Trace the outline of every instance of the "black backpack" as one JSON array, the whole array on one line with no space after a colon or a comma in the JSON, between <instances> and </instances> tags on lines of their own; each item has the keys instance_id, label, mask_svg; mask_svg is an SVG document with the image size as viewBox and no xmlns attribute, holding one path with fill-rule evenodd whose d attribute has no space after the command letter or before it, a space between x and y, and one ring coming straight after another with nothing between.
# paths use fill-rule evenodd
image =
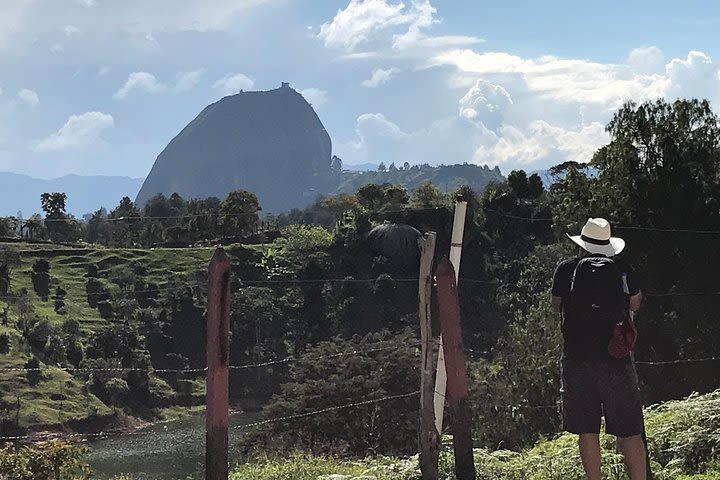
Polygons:
<instances>
[{"instance_id":1,"label":"black backpack","mask_svg":"<svg viewBox=\"0 0 720 480\"><path fill-rule=\"evenodd\" d=\"M571 337L595 338L600 342L605 342L611 337L614 327L627 318L629 309L628 296L625 291L622 273L617 265L612 259L601 256L589 256L580 259L573 272L570 294L564 307L563 333Z\"/></svg>"}]
</instances>

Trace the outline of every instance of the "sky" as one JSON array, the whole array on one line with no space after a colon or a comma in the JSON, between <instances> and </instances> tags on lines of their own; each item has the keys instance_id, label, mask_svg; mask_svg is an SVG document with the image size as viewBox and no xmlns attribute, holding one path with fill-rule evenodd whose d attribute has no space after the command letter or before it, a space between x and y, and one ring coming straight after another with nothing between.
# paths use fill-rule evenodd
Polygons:
<instances>
[{"instance_id":1,"label":"sky","mask_svg":"<svg viewBox=\"0 0 720 480\"><path fill-rule=\"evenodd\" d=\"M624 101L705 97L720 112L720 3L701 0L581 2L575 1L329 0L0 0L0 170L49 179L67 174L145 177L165 145L207 105L240 90L270 90L287 81L313 105L333 140L333 151L347 166L368 163L452 164L465 162L499 167L503 173L520 168L531 172L568 160L589 161L594 151L608 141L604 126Z\"/></svg>"}]
</instances>

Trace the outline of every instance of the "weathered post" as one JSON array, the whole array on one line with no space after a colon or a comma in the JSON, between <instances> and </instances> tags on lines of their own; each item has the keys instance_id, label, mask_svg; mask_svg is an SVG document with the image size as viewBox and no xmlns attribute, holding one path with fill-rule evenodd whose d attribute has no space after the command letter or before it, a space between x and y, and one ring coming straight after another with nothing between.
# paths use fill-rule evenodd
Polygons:
<instances>
[{"instance_id":1,"label":"weathered post","mask_svg":"<svg viewBox=\"0 0 720 480\"><path fill-rule=\"evenodd\" d=\"M228 427L229 405L229 334L230 312L230 262L223 249L218 246L209 264L208 285L207 330L207 367L206 408L206 480L228 480Z\"/></svg>"},{"instance_id":2,"label":"weathered post","mask_svg":"<svg viewBox=\"0 0 720 480\"><path fill-rule=\"evenodd\" d=\"M432 268L436 241L436 232L430 232L418 240L421 255L419 281L419 315L421 338L421 371L420 410L420 429L419 433L421 474L423 480L438 480L438 467L440 436L434 422L433 389L433 375L435 364L434 359L433 338L431 327Z\"/></svg>"},{"instance_id":3,"label":"weathered post","mask_svg":"<svg viewBox=\"0 0 720 480\"><path fill-rule=\"evenodd\" d=\"M458 194L456 200L449 258L455 270L455 279L457 285L459 274L467 206L462 194ZM443 343L441 334L438 355L437 370L435 384L435 397L434 402L436 429L442 433L443 420L447 382L447 377Z\"/></svg>"},{"instance_id":4,"label":"weathered post","mask_svg":"<svg viewBox=\"0 0 720 480\"><path fill-rule=\"evenodd\" d=\"M451 428L453 437L456 476L458 480L475 480L475 470L473 460L471 418L470 408L468 402L468 387L460 320L460 309L454 269L448 258L444 257L439 263L436 269L437 294L440 317L442 338L444 346L447 375L447 401L452 420Z\"/></svg>"}]
</instances>

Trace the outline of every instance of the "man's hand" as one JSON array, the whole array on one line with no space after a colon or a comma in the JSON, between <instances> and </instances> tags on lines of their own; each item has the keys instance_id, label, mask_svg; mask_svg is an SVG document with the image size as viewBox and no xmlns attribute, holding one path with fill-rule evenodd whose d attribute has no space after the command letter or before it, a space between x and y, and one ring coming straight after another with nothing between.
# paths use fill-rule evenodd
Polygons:
<instances>
[{"instance_id":1,"label":"man's hand","mask_svg":"<svg viewBox=\"0 0 720 480\"><path fill-rule=\"evenodd\" d=\"M562 303L562 297L556 296L552 296L552 305L553 309L557 312L560 312Z\"/></svg>"},{"instance_id":2,"label":"man's hand","mask_svg":"<svg viewBox=\"0 0 720 480\"><path fill-rule=\"evenodd\" d=\"M638 294L629 297L629 307L630 311L637 311L640 307L642 300L642 293L638 291Z\"/></svg>"}]
</instances>

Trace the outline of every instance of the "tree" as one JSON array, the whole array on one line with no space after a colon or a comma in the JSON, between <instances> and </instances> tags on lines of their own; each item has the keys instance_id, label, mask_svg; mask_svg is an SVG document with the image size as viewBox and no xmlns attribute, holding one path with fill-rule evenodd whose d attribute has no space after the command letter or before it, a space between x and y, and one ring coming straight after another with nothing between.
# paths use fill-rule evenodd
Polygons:
<instances>
[{"instance_id":1,"label":"tree","mask_svg":"<svg viewBox=\"0 0 720 480\"><path fill-rule=\"evenodd\" d=\"M10 289L10 273L13 267L20 265L20 254L16 249L9 247L4 247L0 252L0 295L7 295Z\"/></svg>"},{"instance_id":2,"label":"tree","mask_svg":"<svg viewBox=\"0 0 720 480\"><path fill-rule=\"evenodd\" d=\"M528 181L526 173L522 170L514 170L510 172L507 178L508 185L518 198L522 199L528 197L529 190L528 187Z\"/></svg>"},{"instance_id":3,"label":"tree","mask_svg":"<svg viewBox=\"0 0 720 480\"><path fill-rule=\"evenodd\" d=\"M32 386L37 386L41 379L40 362L37 357L33 356L23 365L26 370L26 376L28 383Z\"/></svg>"},{"instance_id":4,"label":"tree","mask_svg":"<svg viewBox=\"0 0 720 480\"><path fill-rule=\"evenodd\" d=\"M141 217L140 212L133 202L127 196L122 198L117 207L111 211L108 217L112 222L112 240L115 245L126 246L130 246L137 243L141 229Z\"/></svg>"},{"instance_id":5,"label":"tree","mask_svg":"<svg viewBox=\"0 0 720 480\"><path fill-rule=\"evenodd\" d=\"M419 375L414 347L415 337L409 332L393 335L385 331L347 340L336 339L318 344L299 357L291 370L289 381L283 385L281 390L263 410L263 419L284 415L301 415L309 411L354 402L359 398L371 399L403 394L417 390ZM265 425L251 433L246 439L247 444L267 450L284 452L305 450L320 454L341 453L354 455L381 454L407 454L415 450L417 434L417 403L415 398L401 398L391 402L365 405L351 410L338 410L321 417L303 417L289 424L273 423ZM388 349L365 355L362 351L378 348L378 344L387 345ZM351 352L354 354L338 356L337 352Z\"/></svg>"},{"instance_id":6,"label":"tree","mask_svg":"<svg viewBox=\"0 0 720 480\"><path fill-rule=\"evenodd\" d=\"M130 390L129 386L126 380L117 377L113 377L106 382L105 387L106 392L107 392L111 402L115 406L120 405L124 400Z\"/></svg>"},{"instance_id":7,"label":"tree","mask_svg":"<svg viewBox=\"0 0 720 480\"><path fill-rule=\"evenodd\" d=\"M544 188L543 181L537 173L533 173L528 179L527 185L528 187L528 197L531 199L536 199L540 197L544 192Z\"/></svg>"},{"instance_id":8,"label":"tree","mask_svg":"<svg viewBox=\"0 0 720 480\"><path fill-rule=\"evenodd\" d=\"M330 168L332 172L337 173L341 173L343 168L343 164L342 160L338 157L337 156L333 156L331 160Z\"/></svg>"},{"instance_id":9,"label":"tree","mask_svg":"<svg viewBox=\"0 0 720 480\"><path fill-rule=\"evenodd\" d=\"M403 166L403 170L407 171L410 170L410 166L409 162L405 161L407 162L404 162Z\"/></svg>"},{"instance_id":10,"label":"tree","mask_svg":"<svg viewBox=\"0 0 720 480\"><path fill-rule=\"evenodd\" d=\"M26 220L24 226L30 239L43 238L45 236L46 231L40 216L34 213L31 217Z\"/></svg>"},{"instance_id":11,"label":"tree","mask_svg":"<svg viewBox=\"0 0 720 480\"><path fill-rule=\"evenodd\" d=\"M439 189L433 185L431 181L427 180L420 185L412 194L411 203L412 207L425 208L430 208L442 206L447 203L447 196Z\"/></svg>"},{"instance_id":12,"label":"tree","mask_svg":"<svg viewBox=\"0 0 720 480\"><path fill-rule=\"evenodd\" d=\"M384 190L385 204L385 209L391 211L400 209L409 203L409 197L406 189L401 185L386 185Z\"/></svg>"},{"instance_id":13,"label":"tree","mask_svg":"<svg viewBox=\"0 0 720 480\"><path fill-rule=\"evenodd\" d=\"M42 300L47 301L50 291L50 265L48 261L44 259L38 259L33 264L31 274L31 278L34 290Z\"/></svg>"},{"instance_id":14,"label":"tree","mask_svg":"<svg viewBox=\"0 0 720 480\"><path fill-rule=\"evenodd\" d=\"M330 211L336 221L340 221L345 213L352 212L359 210L360 204L357 198L353 195L342 193L335 196L327 197L321 200L320 204L324 208Z\"/></svg>"},{"instance_id":15,"label":"tree","mask_svg":"<svg viewBox=\"0 0 720 480\"><path fill-rule=\"evenodd\" d=\"M258 213L261 209L256 195L252 192L240 189L229 193L220 206L220 217L223 229L226 236L241 236L248 232L252 232L259 219Z\"/></svg>"},{"instance_id":16,"label":"tree","mask_svg":"<svg viewBox=\"0 0 720 480\"><path fill-rule=\"evenodd\" d=\"M388 168L388 171L391 172L397 172L398 170L398 169L393 161Z\"/></svg>"},{"instance_id":17,"label":"tree","mask_svg":"<svg viewBox=\"0 0 720 480\"><path fill-rule=\"evenodd\" d=\"M87 242L92 243L99 243L107 245L111 242L112 236L112 227L108 221L108 211L103 207L93 213L88 220L84 237Z\"/></svg>"},{"instance_id":18,"label":"tree","mask_svg":"<svg viewBox=\"0 0 720 480\"><path fill-rule=\"evenodd\" d=\"M646 280L644 287L645 292L715 292L717 284L717 272L720 268L720 250L710 246L709 237L697 233L681 234L658 233L652 229L719 231L720 225L720 120L705 100L680 100L673 102L660 100L641 104L626 103L606 126L612 140L594 155L590 165L598 170L597 178L590 182L591 209L603 213L617 225L633 225L651 230L619 230L627 242L626 256L637 259L636 266ZM662 302L648 302L642 317L649 319L638 347L638 355L656 355L663 358L700 357L715 351L720 339L720 325L717 321L716 301L710 294L679 299L666 307ZM693 386L682 387L682 382L657 382L654 386L658 396L681 395ZM694 382L704 379L709 384L716 381L708 371L700 369Z\"/></svg>"},{"instance_id":19,"label":"tree","mask_svg":"<svg viewBox=\"0 0 720 480\"><path fill-rule=\"evenodd\" d=\"M382 163L382 160L378 166L378 172L386 172L387 169L383 161Z\"/></svg>"},{"instance_id":20,"label":"tree","mask_svg":"<svg viewBox=\"0 0 720 480\"><path fill-rule=\"evenodd\" d=\"M359 204L371 212L377 212L381 207L384 201L385 192L381 186L376 184L368 184L361 187L356 194Z\"/></svg>"},{"instance_id":21,"label":"tree","mask_svg":"<svg viewBox=\"0 0 720 480\"><path fill-rule=\"evenodd\" d=\"M66 205L67 195L63 192L55 192L51 193L43 193L41 196L41 203L42 209L46 214L47 217L55 217L66 214Z\"/></svg>"},{"instance_id":22,"label":"tree","mask_svg":"<svg viewBox=\"0 0 720 480\"><path fill-rule=\"evenodd\" d=\"M8 334L7 333L3 333L1 334L0 335L0 354L5 354L9 353L10 349L10 338Z\"/></svg>"}]
</instances>

